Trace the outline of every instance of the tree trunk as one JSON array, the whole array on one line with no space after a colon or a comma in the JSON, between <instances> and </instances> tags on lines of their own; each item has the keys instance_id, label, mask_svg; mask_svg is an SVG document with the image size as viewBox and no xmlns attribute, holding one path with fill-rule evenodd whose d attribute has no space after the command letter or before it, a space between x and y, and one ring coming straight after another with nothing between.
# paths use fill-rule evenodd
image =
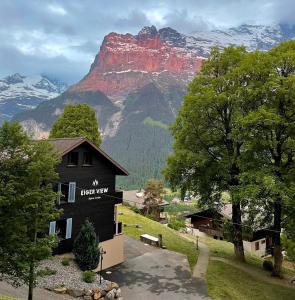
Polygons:
<instances>
[{"instance_id":1,"label":"tree trunk","mask_svg":"<svg viewBox=\"0 0 295 300\"><path fill-rule=\"evenodd\" d=\"M34 278L34 263L32 262L30 263L29 278L29 287L28 296L28 300L33 300L33 294Z\"/></svg>"},{"instance_id":2,"label":"tree trunk","mask_svg":"<svg viewBox=\"0 0 295 300\"><path fill-rule=\"evenodd\" d=\"M272 276L281 277L282 257L281 240L280 236L281 228L281 209L282 211L281 203L281 199L282 198L278 197L277 198L274 205L274 232L273 236L274 250L273 254L274 258L274 269L272 273Z\"/></svg>"},{"instance_id":3,"label":"tree trunk","mask_svg":"<svg viewBox=\"0 0 295 300\"><path fill-rule=\"evenodd\" d=\"M232 203L232 220L234 232L234 238L233 236L234 245L234 249L235 255L238 260L242 262L245 262L244 249L243 245L242 230L241 221L242 223L241 216L241 212L240 203Z\"/></svg>"}]
</instances>

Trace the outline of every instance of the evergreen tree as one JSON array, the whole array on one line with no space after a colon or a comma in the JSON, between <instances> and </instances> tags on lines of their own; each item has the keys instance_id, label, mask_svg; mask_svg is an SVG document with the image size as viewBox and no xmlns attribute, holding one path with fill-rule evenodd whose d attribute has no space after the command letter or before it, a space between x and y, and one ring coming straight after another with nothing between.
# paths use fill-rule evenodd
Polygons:
<instances>
[{"instance_id":1,"label":"evergreen tree","mask_svg":"<svg viewBox=\"0 0 295 300\"><path fill-rule=\"evenodd\" d=\"M54 240L47 235L49 222L57 218L59 214L55 207L56 193L53 192L52 184L57 178L55 167L58 161L56 156L50 144L46 141L34 142L23 132L20 125L16 123L12 124L4 123L0 130L0 242L0 277L15 285L28 284L29 286L28 300L33 298L33 288L36 284L36 267L40 261L50 256Z\"/></svg>"},{"instance_id":2,"label":"evergreen tree","mask_svg":"<svg viewBox=\"0 0 295 300\"><path fill-rule=\"evenodd\" d=\"M98 240L93 225L87 219L82 226L80 231L77 237L74 242L73 248L73 252L75 256L76 261L79 266L81 270L85 271L86 270L91 270L95 269L98 265L100 258L100 252Z\"/></svg>"},{"instance_id":3,"label":"evergreen tree","mask_svg":"<svg viewBox=\"0 0 295 300\"><path fill-rule=\"evenodd\" d=\"M213 49L209 59L204 64L200 74L189 84L189 91L180 110L172 130L174 138L174 152L168 159L167 166L163 173L173 188L178 187L193 191L201 196L201 201L207 206L222 205L221 194L225 191L229 192L232 204L232 221L234 235L233 239L235 252L237 258L244 262L244 253L242 235L241 200L239 195L242 153L243 140L239 136L239 120L246 112L248 108L241 105L240 92L241 83L236 70L247 54L244 48L228 47L222 53L217 49Z\"/></svg>"},{"instance_id":4,"label":"evergreen tree","mask_svg":"<svg viewBox=\"0 0 295 300\"><path fill-rule=\"evenodd\" d=\"M88 139L94 143L98 146L102 143L101 139L98 122L95 115L95 111L86 103L81 104L70 104L65 106L63 114L60 117L53 125L49 137L52 138L77 137L84 137Z\"/></svg>"}]
</instances>

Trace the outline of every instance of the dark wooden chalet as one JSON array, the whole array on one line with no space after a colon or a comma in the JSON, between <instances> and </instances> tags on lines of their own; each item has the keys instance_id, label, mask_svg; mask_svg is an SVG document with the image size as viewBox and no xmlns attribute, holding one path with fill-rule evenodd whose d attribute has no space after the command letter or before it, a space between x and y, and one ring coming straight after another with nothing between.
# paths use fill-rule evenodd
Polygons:
<instances>
[{"instance_id":1,"label":"dark wooden chalet","mask_svg":"<svg viewBox=\"0 0 295 300\"><path fill-rule=\"evenodd\" d=\"M117 205L122 203L123 195L123 191L116 191L116 175L128 176L128 172L98 147L88 140L84 138L60 138L49 140L61 157L61 163L57 166L57 171L59 175L59 180L55 187L56 191L61 192L57 200L57 207L63 209L63 214L60 219L50 223L49 234L57 234L59 242L55 252L59 254L72 251L73 242L80 230L81 226L87 218L93 223L101 245L107 253L104 258L104 267L108 267L114 265L123 261L123 238L121 235L121 225L117 219Z\"/></svg>"},{"instance_id":2,"label":"dark wooden chalet","mask_svg":"<svg viewBox=\"0 0 295 300\"><path fill-rule=\"evenodd\" d=\"M200 236L204 234L212 237L216 239L225 239L224 235L223 226L225 220L232 220L232 208L231 204L226 204L219 209L212 208L203 210L186 216L186 218L189 218L191 222L191 228L193 231L193 233ZM244 246L246 250L255 254L259 256L264 256L272 253L272 231L267 228L263 228L255 231L246 238L243 242Z\"/></svg>"}]
</instances>

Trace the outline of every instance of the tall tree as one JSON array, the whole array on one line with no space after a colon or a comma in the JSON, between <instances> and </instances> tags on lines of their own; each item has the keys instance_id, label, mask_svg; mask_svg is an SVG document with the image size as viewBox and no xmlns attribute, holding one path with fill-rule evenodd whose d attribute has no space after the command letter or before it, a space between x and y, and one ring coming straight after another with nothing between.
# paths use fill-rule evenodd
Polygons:
<instances>
[{"instance_id":1,"label":"tall tree","mask_svg":"<svg viewBox=\"0 0 295 300\"><path fill-rule=\"evenodd\" d=\"M53 238L48 236L48 227L50 221L57 218L59 214L55 207L56 193L53 192L52 184L57 178L55 167L58 161L56 156L51 146L46 141L35 142L31 141L18 124L14 124L4 123L0 130L0 242L0 277L5 279L15 285L24 284L28 284L29 288L28 299L33 299L33 288L36 283L36 267L39 261L50 256L54 240Z\"/></svg>"},{"instance_id":2,"label":"tall tree","mask_svg":"<svg viewBox=\"0 0 295 300\"><path fill-rule=\"evenodd\" d=\"M217 49L213 49L209 59L204 64L200 74L189 84L189 91L180 110L172 130L175 141L174 146L174 152L168 159L167 166L163 173L173 187L187 188L201 196L201 201L210 207L217 203L221 204L221 194L225 191L229 192L232 203L232 220L234 235L233 240L236 257L241 261L245 260L243 247L241 219L241 200L238 192L240 184L239 178L241 171L240 166L243 141L239 136L239 118L245 114L244 109L248 109L241 104L240 88L241 84L235 71L246 55L245 49L229 47L222 53Z\"/></svg>"},{"instance_id":3,"label":"tall tree","mask_svg":"<svg viewBox=\"0 0 295 300\"><path fill-rule=\"evenodd\" d=\"M49 137L52 138L75 137L83 137L87 138L98 146L102 143L101 139L98 122L95 115L95 111L86 103L81 104L70 104L65 106L63 114L59 118L53 125Z\"/></svg>"},{"instance_id":4,"label":"tall tree","mask_svg":"<svg viewBox=\"0 0 295 300\"><path fill-rule=\"evenodd\" d=\"M281 231L283 224L283 217L291 218L290 212L293 212L289 208L285 209L285 205L294 206L294 201L295 163L294 159L295 147L295 47L295 41L288 41L274 48L267 53L262 53L259 60L252 64L247 66L245 74L250 74L249 70L255 70L255 77L248 76L250 89L246 91L251 103L251 107L256 107L249 115L242 120L247 141L246 149L252 162L252 168L248 166L249 171L246 177L255 192L255 197L264 199L267 206L272 206L273 226L274 260L274 265L273 276L280 276L282 262Z\"/></svg>"},{"instance_id":5,"label":"tall tree","mask_svg":"<svg viewBox=\"0 0 295 300\"><path fill-rule=\"evenodd\" d=\"M146 213L153 215L158 220L159 216L160 211L159 206L163 200L162 196L164 195L163 183L160 181L152 178L148 180L147 181L144 188L144 203L146 207Z\"/></svg>"}]
</instances>

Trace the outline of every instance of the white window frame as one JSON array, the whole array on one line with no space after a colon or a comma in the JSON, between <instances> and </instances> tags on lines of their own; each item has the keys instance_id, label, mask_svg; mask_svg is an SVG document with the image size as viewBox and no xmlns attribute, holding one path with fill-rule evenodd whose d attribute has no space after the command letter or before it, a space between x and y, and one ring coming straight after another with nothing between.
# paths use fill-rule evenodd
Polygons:
<instances>
[{"instance_id":1,"label":"white window frame","mask_svg":"<svg viewBox=\"0 0 295 300\"><path fill-rule=\"evenodd\" d=\"M72 236L72 218L68 218L66 221L66 234L65 239L70 239Z\"/></svg>"},{"instance_id":2,"label":"white window frame","mask_svg":"<svg viewBox=\"0 0 295 300\"><path fill-rule=\"evenodd\" d=\"M53 221L49 223L49 235L54 235L56 232L56 221Z\"/></svg>"},{"instance_id":3,"label":"white window frame","mask_svg":"<svg viewBox=\"0 0 295 300\"><path fill-rule=\"evenodd\" d=\"M69 182L68 195L68 203L73 203L75 202L76 190L76 182Z\"/></svg>"}]
</instances>

